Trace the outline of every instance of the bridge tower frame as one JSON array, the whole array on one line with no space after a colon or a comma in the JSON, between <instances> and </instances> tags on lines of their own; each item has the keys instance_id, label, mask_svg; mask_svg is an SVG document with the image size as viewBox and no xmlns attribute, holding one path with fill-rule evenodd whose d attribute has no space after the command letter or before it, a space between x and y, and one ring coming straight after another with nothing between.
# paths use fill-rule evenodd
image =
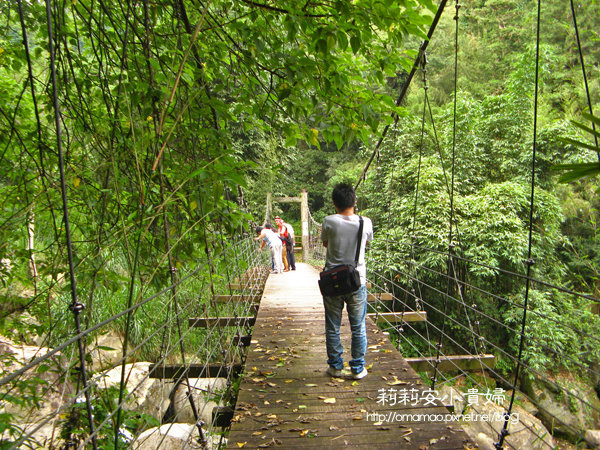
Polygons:
<instances>
[{"instance_id":1,"label":"bridge tower frame","mask_svg":"<svg viewBox=\"0 0 600 450\"><path fill-rule=\"evenodd\" d=\"M308 194L306 189L302 189L300 196L296 197L273 197L271 192L267 192L265 222L270 222L272 210L272 202L285 203L300 203L301 222L302 230L302 251L303 261L307 263L309 256L309 225Z\"/></svg>"}]
</instances>

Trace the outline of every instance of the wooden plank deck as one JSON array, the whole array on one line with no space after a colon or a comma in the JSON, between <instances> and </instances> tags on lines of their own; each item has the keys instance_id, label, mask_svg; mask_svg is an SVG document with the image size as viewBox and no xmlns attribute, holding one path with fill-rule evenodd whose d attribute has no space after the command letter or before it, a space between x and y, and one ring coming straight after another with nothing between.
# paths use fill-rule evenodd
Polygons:
<instances>
[{"instance_id":1,"label":"wooden plank deck","mask_svg":"<svg viewBox=\"0 0 600 450\"><path fill-rule=\"evenodd\" d=\"M457 422L431 421L417 414L450 414L439 399L432 401L418 375L371 320L367 320L368 346L367 357L368 377L358 381L330 378L327 374L323 305L317 284L318 272L309 265L299 263L295 271L270 276L264 290L245 365L245 375L241 383L228 441L228 449L277 447L287 449L363 447L382 449L392 448L439 449L462 449L473 445ZM345 361L350 360L350 335L348 322L344 312L342 331ZM392 392L404 394L404 401L392 401ZM399 420L399 414L411 414L416 416Z\"/></svg>"}]
</instances>

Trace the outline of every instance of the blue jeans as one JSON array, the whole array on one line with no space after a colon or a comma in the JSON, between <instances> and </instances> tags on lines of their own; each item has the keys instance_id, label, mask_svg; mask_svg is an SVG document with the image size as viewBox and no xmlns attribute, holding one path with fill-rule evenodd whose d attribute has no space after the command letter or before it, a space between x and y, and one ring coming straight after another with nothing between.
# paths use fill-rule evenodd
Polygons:
<instances>
[{"instance_id":1,"label":"blue jeans","mask_svg":"<svg viewBox=\"0 0 600 450\"><path fill-rule=\"evenodd\" d=\"M349 363L351 369L353 373L358 373L362 371L365 363L365 356L367 347L366 328L365 322L367 307L367 294L366 285L362 285L359 289L352 293L346 295L331 297L323 296L323 301L325 309L325 321L326 345L328 358L327 363L334 368L339 370L343 368L343 347L340 337L340 328L344 303L347 305L347 310L351 331L351 350L352 358Z\"/></svg>"}]
</instances>

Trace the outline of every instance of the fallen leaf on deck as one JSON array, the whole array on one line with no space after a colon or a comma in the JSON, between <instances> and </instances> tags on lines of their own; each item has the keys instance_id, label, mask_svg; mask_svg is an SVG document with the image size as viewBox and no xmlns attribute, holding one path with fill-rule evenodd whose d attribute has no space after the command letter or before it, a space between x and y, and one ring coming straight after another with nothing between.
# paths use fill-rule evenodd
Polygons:
<instances>
[{"instance_id":1,"label":"fallen leaf on deck","mask_svg":"<svg viewBox=\"0 0 600 450\"><path fill-rule=\"evenodd\" d=\"M324 401L324 403L332 404L336 403L336 398L326 398L322 401Z\"/></svg>"},{"instance_id":2,"label":"fallen leaf on deck","mask_svg":"<svg viewBox=\"0 0 600 450\"><path fill-rule=\"evenodd\" d=\"M402 380L398 380L396 376L394 374L394 381L385 383L391 386L398 385L403 385L410 384L407 382Z\"/></svg>"}]
</instances>

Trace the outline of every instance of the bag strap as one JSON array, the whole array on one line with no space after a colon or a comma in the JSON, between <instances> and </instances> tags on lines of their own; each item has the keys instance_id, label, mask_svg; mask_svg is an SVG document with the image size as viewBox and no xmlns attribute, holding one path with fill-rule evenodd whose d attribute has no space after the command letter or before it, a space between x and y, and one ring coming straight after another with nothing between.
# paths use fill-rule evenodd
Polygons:
<instances>
[{"instance_id":1,"label":"bag strap","mask_svg":"<svg viewBox=\"0 0 600 450\"><path fill-rule=\"evenodd\" d=\"M355 257L355 267L357 267L359 258L360 250L362 242L363 224L363 220L362 216L359 215L359 229L357 239L357 245Z\"/></svg>"}]
</instances>

